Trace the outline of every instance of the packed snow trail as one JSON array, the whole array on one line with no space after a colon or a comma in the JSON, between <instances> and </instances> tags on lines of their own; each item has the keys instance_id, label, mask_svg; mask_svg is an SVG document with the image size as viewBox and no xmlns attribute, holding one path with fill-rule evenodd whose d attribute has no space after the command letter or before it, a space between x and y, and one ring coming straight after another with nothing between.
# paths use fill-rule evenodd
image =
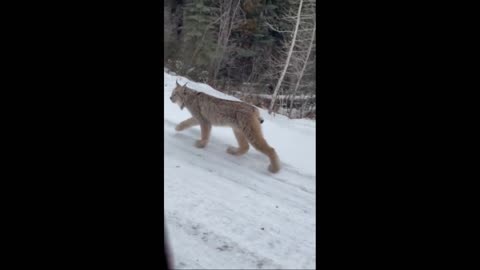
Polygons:
<instances>
[{"instance_id":1,"label":"packed snow trail","mask_svg":"<svg viewBox=\"0 0 480 270\"><path fill-rule=\"evenodd\" d=\"M232 129L223 127L213 127L209 144L203 149L194 148L195 140L199 139L201 130L198 126L179 132L175 132L174 126L191 116L187 109L181 110L178 105L171 103L169 98L177 80L183 85L187 82L190 88L225 99L238 100L213 89L207 85L189 81L185 78L164 73L165 82L164 89L165 113L164 125L165 163L165 213L167 225L168 238L174 258L175 269L315 269L315 261L315 120L292 120L280 115L273 117L261 109L261 116L266 120L262 125L264 135L269 144L276 149L281 161L282 168L278 174L272 174L267 169L269 158L252 148L244 155L235 157L225 152L229 145L238 147Z\"/></svg>"}]
</instances>

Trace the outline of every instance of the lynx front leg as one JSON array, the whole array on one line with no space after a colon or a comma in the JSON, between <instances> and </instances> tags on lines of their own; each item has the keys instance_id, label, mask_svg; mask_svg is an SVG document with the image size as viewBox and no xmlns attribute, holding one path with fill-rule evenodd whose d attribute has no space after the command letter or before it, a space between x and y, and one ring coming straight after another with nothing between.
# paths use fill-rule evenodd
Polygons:
<instances>
[{"instance_id":1,"label":"lynx front leg","mask_svg":"<svg viewBox=\"0 0 480 270\"><path fill-rule=\"evenodd\" d=\"M249 144L247 139L245 136L241 131L234 128L233 131L239 145L239 147L237 148L229 146L227 149L227 153L234 155L242 155L246 153L249 149Z\"/></svg>"},{"instance_id":2,"label":"lynx front leg","mask_svg":"<svg viewBox=\"0 0 480 270\"><path fill-rule=\"evenodd\" d=\"M193 117L183 121L176 126L175 129L177 131L181 131L191 127L199 124L199 122Z\"/></svg>"},{"instance_id":3,"label":"lynx front leg","mask_svg":"<svg viewBox=\"0 0 480 270\"><path fill-rule=\"evenodd\" d=\"M195 146L199 148L203 148L207 145L210 135L212 125L209 123L200 123L201 131L201 139L196 141L196 142Z\"/></svg>"}]
</instances>

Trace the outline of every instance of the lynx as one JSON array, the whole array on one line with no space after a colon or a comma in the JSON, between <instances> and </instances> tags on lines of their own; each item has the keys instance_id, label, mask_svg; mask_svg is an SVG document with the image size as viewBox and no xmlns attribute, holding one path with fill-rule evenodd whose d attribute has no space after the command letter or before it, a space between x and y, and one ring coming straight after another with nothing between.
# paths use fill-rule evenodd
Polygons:
<instances>
[{"instance_id":1,"label":"lynx","mask_svg":"<svg viewBox=\"0 0 480 270\"><path fill-rule=\"evenodd\" d=\"M212 126L224 126L231 127L238 143L238 147L229 146L226 150L227 153L238 156L246 153L249 149L249 144L259 151L267 156L270 160L270 164L267 169L273 173L277 173L280 169L280 162L275 149L268 145L262 133L261 124L263 121L257 108L244 102L233 101L217 98L201 92L188 88L186 84L182 86L176 81L176 87L172 93L170 100L174 103L178 104L182 110L186 107L191 114L192 117L178 124L175 129L181 131L196 125L200 125L201 133L201 139L196 141L195 146L199 148L204 148L208 143Z\"/></svg>"}]
</instances>

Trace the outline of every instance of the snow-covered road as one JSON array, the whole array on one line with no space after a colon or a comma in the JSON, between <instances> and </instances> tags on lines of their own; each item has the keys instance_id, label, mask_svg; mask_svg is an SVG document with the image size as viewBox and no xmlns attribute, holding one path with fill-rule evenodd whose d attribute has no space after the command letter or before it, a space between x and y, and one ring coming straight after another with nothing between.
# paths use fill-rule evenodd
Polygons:
<instances>
[{"instance_id":1,"label":"snow-covered road","mask_svg":"<svg viewBox=\"0 0 480 270\"><path fill-rule=\"evenodd\" d=\"M210 141L206 148L200 150L192 145L200 136L200 127L194 127L178 133L174 129L175 125L191 116L186 109L182 111L176 104L172 104L169 99L177 78L182 85L189 80L182 77L172 76L165 73L164 99L165 103L164 135L165 153L165 209L168 237L173 253L175 269L315 269L315 259L315 121L307 120L291 120L279 115L273 117L261 110L265 121L262 126L266 139L276 150L282 163L282 170L277 174L271 174L267 169L269 162L266 156L252 148L244 156L232 156L225 152L228 145L237 146L232 130L228 128L213 127ZM212 89L207 85L189 82L189 87L223 98L234 99Z\"/></svg>"}]
</instances>

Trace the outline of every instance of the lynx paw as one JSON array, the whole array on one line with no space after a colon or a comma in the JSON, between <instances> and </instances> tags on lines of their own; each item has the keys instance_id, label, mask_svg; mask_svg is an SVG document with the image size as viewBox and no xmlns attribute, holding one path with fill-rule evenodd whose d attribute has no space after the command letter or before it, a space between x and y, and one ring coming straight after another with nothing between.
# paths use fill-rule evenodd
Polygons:
<instances>
[{"instance_id":1,"label":"lynx paw","mask_svg":"<svg viewBox=\"0 0 480 270\"><path fill-rule=\"evenodd\" d=\"M199 148L203 148L205 147L207 143L206 141L198 140L197 140L195 144L196 147Z\"/></svg>"},{"instance_id":2,"label":"lynx paw","mask_svg":"<svg viewBox=\"0 0 480 270\"><path fill-rule=\"evenodd\" d=\"M176 131L181 131L185 128L180 124L178 124L175 128Z\"/></svg>"},{"instance_id":3,"label":"lynx paw","mask_svg":"<svg viewBox=\"0 0 480 270\"><path fill-rule=\"evenodd\" d=\"M240 147L238 148L230 146L229 146L226 151L228 153L232 155L237 155L237 156L245 154L248 150L248 147L244 148L240 148Z\"/></svg>"},{"instance_id":4,"label":"lynx paw","mask_svg":"<svg viewBox=\"0 0 480 270\"><path fill-rule=\"evenodd\" d=\"M278 166L272 166L272 164L271 164L268 166L268 170L272 173L277 173L280 169L280 167Z\"/></svg>"},{"instance_id":5,"label":"lynx paw","mask_svg":"<svg viewBox=\"0 0 480 270\"><path fill-rule=\"evenodd\" d=\"M234 147L229 146L226 151L228 153L232 155L237 155L238 153L238 149Z\"/></svg>"}]
</instances>

